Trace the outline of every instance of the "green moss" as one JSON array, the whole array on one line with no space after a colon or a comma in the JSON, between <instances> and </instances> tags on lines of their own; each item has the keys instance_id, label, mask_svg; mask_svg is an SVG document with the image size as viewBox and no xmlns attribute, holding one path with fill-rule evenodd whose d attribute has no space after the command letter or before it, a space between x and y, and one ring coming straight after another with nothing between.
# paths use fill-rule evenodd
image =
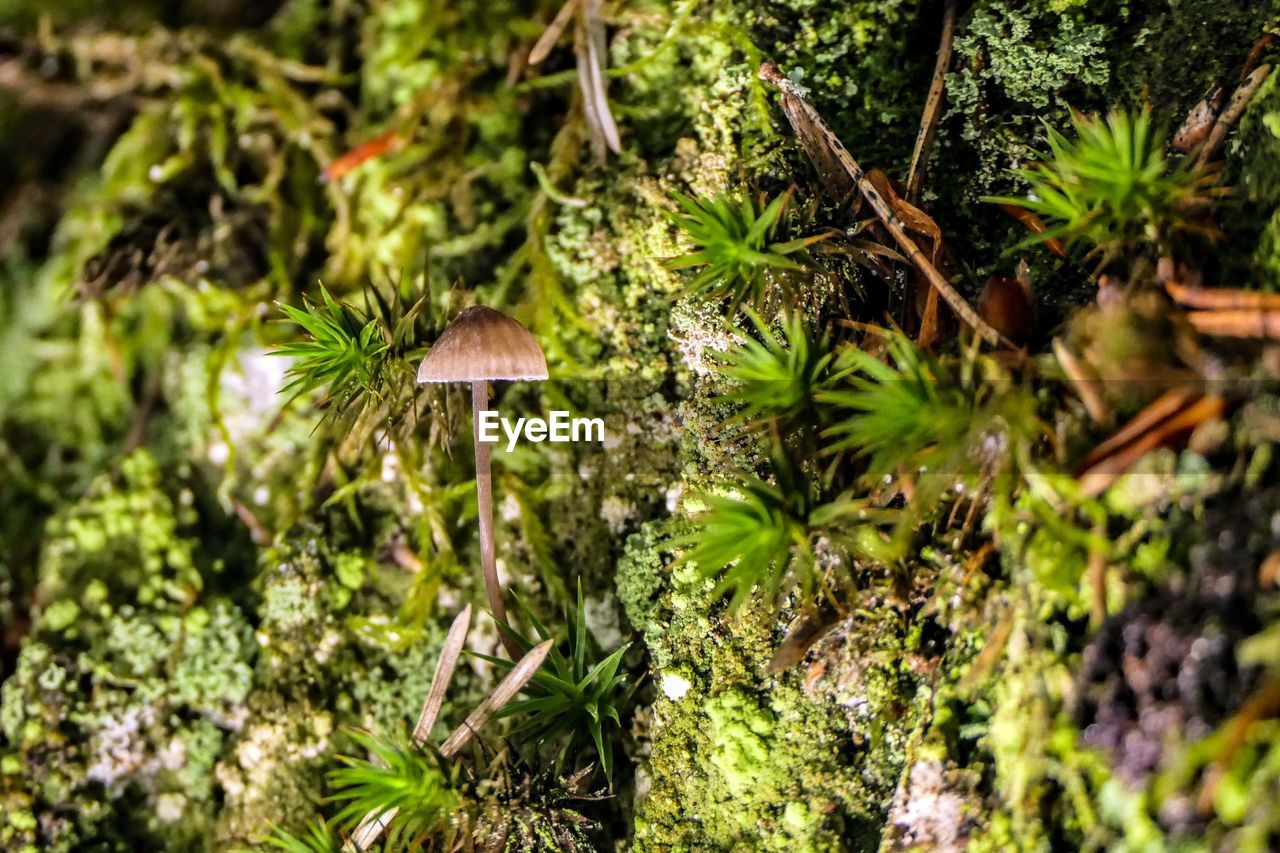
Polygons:
<instances>
[{"instance_id":1,"label":"green moss","mask_svg":"<svg viewBox=\"0 0 1280 853\"><path fill-rule=\"evenodd\" d=\"M975 95L982 88L993 87L1015 104L1016 109L1042 110L1055 102L1068 87L1103 87L1109 82L1110 68L1101 60L1109 31L1105 25L1084 22L1079 16L1063 14L1063 10L1037 3L1016 5L994 2L976 7L969 15L954 48L958 55L971 61L960 63L961 71L952 95L955 110L962 113L977 106Z\"/></svg>"},{"instance_id":2,"label":"green moss","mask_svg":"<svg viewBox=\"0 0 1280 853\"><path fill-rule=\"evenodd\" d=\"M736 620L727 619L712 596L712 584L687 565L670 572L645 631L660 694L653 708L652 753L643 772L650 788L637 807L636 844L639 849L729 849L742 844L757 849L865 849L875 835L893 783L901 769L899 749L919 712L900 713L916 692L914 678L900 678L894 665L864 664L863 660L888 661L900 652L901 635L890 619L874 636L879 638L865 654L849 654L836 644L821 658L834 667L802 688L802 673L793 671L778 679L763 675L782 621L767 606L747 605ZM653 550L629 571L646 580L661 570Z\"/></svg>"},{"instance_id":3,"label":"green moss","mask_svg":"<svg viewBox=\"0 0 1280 853\"><path fill-rule=\"evenodd\" d=\"M1238 136L1234 143L1238 151L1239 162L1237 183L1242 200L1241 210L1230 216L1227 223L1236 239L1254 241L1256 246L1249 264L1235 264L1233 270L1238 275L1252 279L1259 289L1280 290L1280 213L1276 212L1280 199L1280 93L1276 75L1272 74L1259 90L1241 122Z\"/></svg>"},{"instance_id":4,"label":"green moss","mask_svg":"<svg viewBox=\"0 0 1280 853\"><path fill-rule=\"evenodd\" d=\"M863 163L902 178L934 60L938 6L905 0L607 4L611 62L631 66L609 83L626 150L602 167L587 163L568 38L525 84L503 82L551 11L545 2L343 4L290 0L264 29L227 35L193 31L132 44L139 66L165 69L97 174L55 193L69 205L49 246L27 240L31 260L3 265L0 346L17 365L0 376L0 476L17 485L0 508L0 591L39 602L0 702L0 845L6 849L225 848L253 845L269 825L312 817L342 724L395 732L416 717L449 615L478 590L473 503L464 429L444 451L397 438L312 434L317 415L307 399L282 412L261 348L284 330L258 328L272 297L287 299L319 277L343 292L428 270L440 292L503 306L525 319L547 346L553 381L502 388L502 408L565 407L606 418L606 445L523 449L496 459L502 574L542 614L581 576L602 634L619 622L612 589L648 653L650 703L630 718L614 798L599 807L617 838L633 808L626 768L637 763L634 845L639 849L863 850L983 825L969 840L977 850L1165 841L1156 792L1123 789L1099 754L1083 749L1068 706L1092 600L1087 574L1093 520L1107 521L1112 611L1146 589L1179 582L1203 502L1236 472L1266 483L1269 459L1250 446L1248 465L1224 457L1263 438L1275 412L1252 411L1253 439L1235 433L1204 454L1160 452L1098 502L1080 502L1054 466L1098 435L1064 421L1063 458L1044 465L1036 498L997 508L987 524L1001 557L976 567L938 542L901 570L902 596L879 566L859 567L859 600L801 665L778 675L765 670L796 612L755 604L732 621L694 569L668 567L662 537L687 492L758 464L759 436L726 428L707 354L729 340L719 306L672 301L684 282L661 263L683 249L662 212L671 192L781 191L794 181L802 202L821 190L755 70L764 57L800 72L814 103ZM1213 77L1231 79L1264 14L1243 2L982 1L958 21L956 66L926 199L956 257L985 275L1017 230L978 201L1040 144L1042 117L1060 124L1068 109L1145 101L1175 119ZM1230 245L1248 245L1260 283L1276 287L1276 86L1268 84L1230 149L1254 228L1224 215ZM1274 728L1258 727L1215 799L1213 836L1227 846L1265 846L1276 788ZM1093 283L1035 256L1034 278L1047 304L1093 297ZM325 184L316 177L339 153L393 130L404 144ZM436 735L483 695L493 673L462 667ZM146 224L156 219L177 225L179 265L160 276ZM85 38L56 53L56 80L86 89L96 64L61 65L95 37L89 20ZM804 299L823 319L848 316L820 276ZM518 833L553 848L541 818L521 814ZM385 559L393 542L423 563L416 576ZM87 277L106 297L66 303L67 290ZM960 807L965 818L933 825L919 816L940 805ZM135 424L149 452L116 458ZM544 195L529 167L541 163L561 197ZM85 275L93 256L118 262L105 277ZM818 211L819 223L845 227L844 212ZM31 27L30 2L5 17ZM5 165L18 188L36 174ZM493 641L482 617L472 647ZM6 630L24 607L5 604Z\"/></svg>"},{"instance_id":5,"label":"green moss","mask_svg":"<svg viewBox=\"0 0 1280 853\"><path fill-rule=\"evenodd\" d=\"M660 552L660 546L664 538L665 525L661 522L646 522L638 531L627 538L624 551L617 564L616 575L617 594L628 620L633 628L647 636L650 630L659 628L654 618L659 607L657 597L665 585L668 572Z\"/></svg>"},{"instance_id":6,"label":"green moss","mask_svg":"<svg viewBox=\"0 0 1280 853\"><path fill-rule=\"evenodd\" d=\"M773 689L767 696L732 687L714 696L690 693L678 700L659 698L654 711L659 730L650 764L653 786L637 810L635 843L638 849L729 849L745 843L755 849L837 850L864 831L874 817L860 811L858 777L840 768L840 728L826 711L793 689Z\"/></svg>"},{"instance_id":7,"label":"green moss","mask_svg":"<svg viewBox=\"0 0 1280 853\"><path fill-rule=\"evenodd\" d=\"M732 797L740 798L757 788L770 768L769 745L776 720L768 709L759 707L749 696L737 691L729 691L712 698L704 709L710 724L711 760ZM740 819L749 819L745 813Z\"/></svg>"},{"instance_id":8,"label":"green moss","mask_svg":"<svg viewBox=\"0 0 1280 853\"><path fill-rule=\"evenodd\" d=\"M82 500L51 520L41 588L51 598L36 622L37 633L23 642L15 674L4 683L0 720L26 774L26 795L41 823L42 848L55 850L124 843L125 838L155 837L175 846L207 837L218 803L212 776L214 759L228 732L243 724L243 704L249 691L254 651L244 613L229 600L200 592L206 586L192 556L192 544L177 532L194 518L160 487L160 471L145 453L126 459L117 476L104 476Z\"/></svg>"}]
</instances>

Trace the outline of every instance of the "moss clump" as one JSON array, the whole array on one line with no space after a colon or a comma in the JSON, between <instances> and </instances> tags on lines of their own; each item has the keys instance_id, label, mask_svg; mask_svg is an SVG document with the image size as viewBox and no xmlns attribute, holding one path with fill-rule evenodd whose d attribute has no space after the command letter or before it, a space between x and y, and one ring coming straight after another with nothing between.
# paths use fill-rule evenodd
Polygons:
<instances>
[{"instance_id":1,"label":"moss clump","mask_svg":"<svg viewBox=\"0 0 1280 853\"><path fill-rule=\"evenodd\" d=\"M21 819L5 827L6 846L40 842L41 849L67 850L124 844L128 838L149 837L157 844L181 846L207 837L219 806L212 774L215 759L226 738L243 726L255 651L247 618L237 604L207 589L207 578L194 557L195 540L184 534L196 521L190 507L161 488L161 473L149 455L140 452L123 461L118 475L99 478L86 497L49 521L39 597L44 602L18 658L16 672L4 682L0 719L8 745L7 763L21 769L20 784L7 786L6 803L23 802L42 828L39 837Z\"/></svg>"},{"instance_id":2,"label":"moss clump","mask_svg":"<svg viewBox=\"0 0 1280 853\"><path fill-rule=\"evenodd\" d=\"M1241 122L1239 134L1234 143L1239 152L1238 182L1242 203L1240 209L1227 221L1234 238L1244 241L1256 241L1250 262L1229 265L1225 273L1253 281L1260 289L1275 291L1280 289L1280 214L1276 211L1280 198L1280 88L1274 73L1261 87Z\"/></svg>"},{"instance_id":3,"label":"moss clump","mask_svg":"<svg viewBox=\"0 0 1280 853\"><path fill-rule=\"evenodd\" d=\"M263 554L258 579L260 623L255 633L258 654L252 689L245 700L246 724L228 744L215 771L225 801L215 830L218 846L250 845L268 833L273 825L299 826L312 816L335 745L336 732L343 724L384 731L401 731L418 715L443 635L433 623L403 622L378 590L397 569L378 566L357 551L332 552L319 527L300 526L281 543ZM454 706L452 698L445 708L445 720Z\"/></svg>"},{"instance_id":4,"label":"moss clump","mask_svg":"<svg viewBox=\"0 0 1280 853\"><path fill-rule=\"evenodd\" d=\"M730 849L747 843L754 849L837 850L855 843L863 844L875 833L876 815L864 809L862 782L856 773L842 767L841 717L809 699L797 688L776 687L766 693L731 687L715 695L689 691L678 699L660 697L653 708L656 740L649 766L652 786L637 811L635 845L642 850L687 849Z\"/></svg>"},{"instance_id":5,"label":"moss clump","mask_svg":"<svg viewBox=\"0 0 1280 853\"><path fill-rule=\"evenodd\" d=\"M666 526L663 522L647 522L626 540L624 551L617 564L616 577L617 594L629 622L634 629L647 637L650 631L660 630L661 626L655 618L659 607L658 597L667 581L668 570L660 552ZM651 647L655 644L646 640Z\"/></svg>"},{"instance_id":6,"label":"moss clump","mask_svg":"<svg viewBox=\"0 0 1280 853\"><path fill-rule=\"evenodd\" d=\"M819 670L776 677L763 674L780 630L773 610L756 602L743 608L736 620L727 618L712 596L713 582L701 578L695 566L663 569L656 540L627 560L627 573L619 580L629 599L663 577L658 607L650 612L644 631L659 693L652 710L652 754L640 771L643 794L637 807L635 843L641 849L729 849L745 843L760 849L863 849L877 833L892 785L901 769L899 753L889 745L902 743L917 717L901 713L900 704L914 694L913 682L883 676L877 665L859 682ZM899 631L882 632L871 657L888 660L900 646ZM832 701L831 692L841 692L844 701Z\"/></svg>"},{"instance_id":7,"label":"moss clump","mask_svg":"<svg viewBox=\"0 0 1280 853\"><path fill-rule=\"evenodd\" d=\"M82 2L49 11L54 31L38 30L31 1L3 10L5 68L39 84L0 92L0 222L0 273L0 347L14 363L0 383L0 527L0 611L5 642L18 641L0 704L0 845L7 849L241 848L312 816L346 724L394 734L417 714L448 617L475 596L474 494L463 434L447 436L462 400L446 397L415 432L332 435L309 398L284 409L266 348L296 331L262 322L280 301L316 295L316 280L357 300L370 283L426 281L430 312L453 313L463 301L497 304L526 321L548 348L554 380L502 389L504 410L567 408L606 419L605 445L523 447L495 459L502 569L509 586L547 617L580 576L593 633L620 642L617 600L640 636L626 663L651 670L633 718L623 715L613 798L583 806L551 779L547 797L503 792L515 843L551 849L580 841L576 809L640 849L860 849L970 844L977 849L1173 846L1202 831L1211 844L1275 847L1276 725L1262 720L1228 756L1220 729L1267 671L1271 596L1260 588L1247 620L1157 619L1133 603L1178 597L1206 561L1261 562L1272 543L1262 515L1213 528L1250 542L1248 555L1193 549L1215 498L1242 507L1272 472L1274 399L1196 436L1197 452L1158 451L1100 500L1083 500L1065 470L1102 431L1086 424L1043 358L1018 368L1038 384L1026 404L1055 409L1056 436L1038 441L1018 500L997 487L983 526L956 531L977 481L947 491L911 531L910 560L856 566L846 611L801 664L778 674L766 669L797 615L794 602L748 602L732 620L696 568L668 566L665 516L686 514L685 494L745 472L767 477L760 433L729 427L710 353L733 338L722 305L672 300L684 283L662 262L686 249L664 215L672 194L794 193L796 225L849 229L852 210L832 208L755 72L765 57L783 63L861 162L903 178L937 46L939 6L910 0L605 3L611 96L625 151L601 165L581 155L588 134L568 36L537 69L522 64L556 4L534 1L185 3L157 20L154 2L90 15ZM1231 78L1270 10L1242 1L978 0L957 21L955 69L925 198L955 257L979 276L1002 267L1017 230L978 197L1019 188L1009 171L1042 145L1042 117L1061 127L1069 110L1139 105L1175 121L1213 77ZM1228 152L1247 203L1226 226L1222 280L1275 277L1276 87L1268 84ZM835 261L794 294L813 320L879 319L896 282L858 280ZM1214 666L1183 668L1200 704L1151 697L1128 680L1164 657L1123 648L1124 631L1173 631L1177 654L1210 645ZM1172 360L1167 307L1164 323L1077 324L1112 362ZM1045 305L1095 301L1096 287L1074 266L1032 254L1032 278ZM437 736L492 685L493 670L469 661L457 675ZM30 94L94 95L102 80L127 92L118 102L51 109ZM13 141L46 122L87 140L24 149ZM1089 626L1098 602L1090 567L1102 553L1111 628ZM339 175L340 153L382 138L388 148ZM1148 733L1130 718L1129 696L1169 717ZM1140 729L1141 780L1121 772L1134 758L1113 743ZM1210 770L1222 779L1206 811L1187 811ZM494 633L482 616L470 646L485 651ZM1196 730L1164 740L1185 706ZM1230 673L1247 677L1201 691L1210 671ZM261 28L248 8L280 6ZM30 193L55 173L55 192Z\"/></svg>"}]
</instances>

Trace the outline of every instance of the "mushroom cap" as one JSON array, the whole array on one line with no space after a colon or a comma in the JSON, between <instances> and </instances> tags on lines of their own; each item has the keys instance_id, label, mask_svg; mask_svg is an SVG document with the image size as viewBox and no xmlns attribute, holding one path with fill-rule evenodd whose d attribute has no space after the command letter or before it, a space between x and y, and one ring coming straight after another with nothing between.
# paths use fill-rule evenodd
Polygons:
<instances>
[{"instance_id":1,"label":"mushroom cap","mask_svg":"<svg viewBox=\"0 0 1280 853\"><path fill-rule=\"evenodd\" d=\"M477 305L464 309L454 318L421 362L417 375L418 383L491 380L545 380L548 376L545 355L533 335L519 322L492 308Z\"/></svg>"}]
</instances>

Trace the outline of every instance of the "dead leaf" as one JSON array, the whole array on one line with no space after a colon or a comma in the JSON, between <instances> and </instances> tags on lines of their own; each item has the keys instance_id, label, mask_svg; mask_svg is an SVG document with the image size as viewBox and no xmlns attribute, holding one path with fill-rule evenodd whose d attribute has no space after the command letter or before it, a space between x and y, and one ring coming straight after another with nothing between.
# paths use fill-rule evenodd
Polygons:
<instances>
[{"instance_id":1,"label":"dead leaf","mask_svg":"<svg viewBox=\"0 0 1280 853\"><path fill-rule=\"evenodd\" d=\"M1251 310L1232 310L1209 310L1188 312L1186 316L1189 323L1199 332L1213 336L1243 338L1259 338L1273 340L1280 340L1280 310L1265 311Z\"/></svg>"},{"instance_id":2,"label":"dead leaf","mask_svg":"<svg viewBox=\"0 0 1280 853\"><path fill-rule=\"evenodd\" d=\"M984 340L995 346L1012 344L986 323L927 258L896 217L888 201L868 179L867 175L817 112L796 90L794 86L774 64L766 62L760 66L759 76L781 90L783 111L820 174L825 170L836 169L845 174L845 180L832 186L838 187L855 186L880 218L884 227L910 261L925 277L958 316Z\"/></svg>"},{"instance_id":3,"label":"dead leaf","mask_svg":"<svg viewBox=\"0 0 1280 853\"><path fill-rule=\"evenodd\" d=\"M1103 456L1079 474L1078 479L1086 497L1096 497L1101 494L1145 455L1156 448L1170 444L1186 436L1198 425L1223 414L1226 409L1225 399L1215 395L1208 395L1200 398L1171 417L1159 422L1137 436L1134 440ZM1128 431L1132 423L1121 429L1121 433Z\"/></svg>"}]
</instances>

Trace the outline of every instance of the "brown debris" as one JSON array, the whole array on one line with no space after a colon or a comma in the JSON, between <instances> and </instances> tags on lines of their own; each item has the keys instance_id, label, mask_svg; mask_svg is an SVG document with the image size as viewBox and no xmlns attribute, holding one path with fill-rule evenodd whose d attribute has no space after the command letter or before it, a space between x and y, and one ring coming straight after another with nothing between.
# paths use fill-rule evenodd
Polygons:
<instances>
[{"instance_id":1,"label":"brown debris","mask_svg":"<svg viewBox=\"0 0 1280 853\"><path fill-rule=\"evenodd\" d=\"M1172 148L1181 153L1189 153L1205 141L1213 127L1225 103L1226 92L1220 83L1215 82L1197 104L1193 107L1175 133L1172 143Z\"/></svg>"},{"instance_id":2,"label":"brown debris","mask_svg":"<svg viewBox=\"0 0 1280 853\"><path fill-rule=\"evenodd\" d=\"M1034 234L1043 234L1048 228L1041 218L1031 211L1013 204L999 204L1000 209L1012 218L1017 221ZM1056 256L1060 258L1066 258L1065 246L1059 238L1051 237L1044 241L1045 246Z\"/></svg>"},{"instance_id":3,"label":"brown debris","mask_svg":"<svg viewBox=\"0 0 1280 853\"><path fill-rule=\"evenodd\" d=\"M1059 338L1053 338L1052 347L1055 356L1075 389L1091 419L1097 423L1104 423L1110 418L1110 412L1096 377L1089 374L1081 362Z\"/></svg>"},{"instance_id":4,"label":"brown debris","mask_svg":"<svg viewBox=\"0 0 1280 853\"><path fill-rule=\"evenodd\" d=\"M1184 306L1196 309L1225 310L1275 311L1280 311L1280 294L1246 290L1222 288L1195 287L1168 280L1165 284L1166 290L1175 301Z\"/></svg>"},{"instance_id":5,"label":"brown debris","mask_svg":"<svg viewBox=\"0 0 1280 853\"><path fill-rule=\"evenodd\" d=\"M1034 329L1035 321L1035 300L1029 282L1023 279L998 276L988 278L979 299L979 311L985 321L1015 344L1025 344Z\"/></svg>"},{"instance_id":6,"label":"brown debris","mask_svg":"<svg viewBox=\"0 0 1280 853\"><path fill-rule=\"evenodd\" d=\"M1259 568L1258 574L1259 578L1259 585L1264 589L1280 585L1280 549L1271 552L1263 561Z\"/></svg>"},{"instance_id":7,"label":"brown debris","mask_svg":"<svg viewBox=\"0 0 1280 853\"><path fill-rule=\"evenodd\" d=\"M530 51L527 61L528 66L535 66L544 61L563 33L568 24L573 18L579 4L579 0L567 0L559 10L551 22Z\"/></svg>"},{"instance_id":8,"label":"brown debris","mask_svg":"<svg viewBox=\"0 0 1280 853\"><path fill-rule=\"evenodd\" d=\"M995 346L1013 346L1005 337L983 320L929 260L907 232L890 203L873 184L861 167L826 124L814 108L797 93L791 83L774 64L766 62L759 69L760 78L781 89L783 110L807 153L822 177L824 172L835 170L844 174L845 180L828 186L855 186L880 218L883 225L907 257L962 320L984 340Z\"/></svg>"},{"instance_id":9,"label":"brown debris","mask_svg":"<svg viewBox=\"0 0 1280 853\"><path fill-rule=\"evenodd\" d=\"M379 135L349 150L328 164L321 175L321 181L334 181L342 178L364 163L402 147L404 140L394 129Z\"/></svg>"},{"instance_id":10,"label":"brown debris","mask_svg":"<svg viewBox=\"0 0 1280 853\"><path fill-rule=\"evenodd\" d=\"M1250 729L1256 723L1280 714L1280 680L1271 680L1261 686L1225 725L1221 733L1225 741L1222 751L1206 771L1200 790L1197 806L1202 813L1211 812L1219 783L1244 745Z\"/></svg>"},{"instance_id":11,"label":"brown debris","mask_svg":"<svg viewBox=\"0 0 1280 853\"><path fill-rule=\"evenodd\" d=\"M1101 626L1107 615L1107 561L1105 552L1096 547L1091 547L1088 554L1087 575L1091 592L1091 607L1090 622L1093 627ZM1105 523L1096 522L1093 531L1095 536L1101 538L1105 537Z\"/></svg>"},{"instance_id":12,"label":"brown debris","mask_svg":"<svg viewBox=\"0 0 1280 853\"><path fill-rule=\"evenodd\" d=\"M923 112L919 131L916 140L911 164L906 183L906 198L914 203L919 200L945 97L945 77L951 63L956 5L955 0L945 0L942 30L933 76Z\"/></svg>"},{"instance_id":13,"label":"brown debris","mask_svg":"<svg viewBox=\"0 0 1280 853\"><path fill-rule=\"evenodd\" d=\"M621 148L619 133L609 105L607 91L607 43L605 27L601 14L601 0L582 0L579 11L579 25L575 31L575 54L577 58L578 80L582 95L583 112L590 134L593 150L598 160L603 161L609 151L620 154Z\"/></svg>"},{"instance_id":14,"label":"brown debris","mask_svg":"<svg viewBox=\"0 0 1280 853\"><path fill-rule=\"evenodd\" d=\"M1233 94L1212 128L1196 160L1196 165L1202 167L1208 164L1219 152L1229 132L1239 119L1257 91L1270 74L1273 66L1266 64L1256 68L1243 79Z\"/></svg>"},{"instance_id":15,"label":"brown debris","mask_svg":"<svg viewBox=\"0 0 1280 853\"><path fill-rule=\"evenodd\" d=\"M546 640L523 655L495 688L450 735L438 750L443 759L453 758L470 741L487 722L519 692L537 672L554 644L554 640ZM434 673L429 691L413 734L414 743L424 746L437 717L469 630L471 609L469 604L455 619L449 631ZM397 807L383 811L371 811L366 814L344 845L344 851L364 851L371 847L398 813Z\"/></svg>"},{"instance_id":16,"label":"brown debris","mask_svg":"<svg viewBox=\"0 0 1280 853\"><path fill-rule=\"evenodd\" d=\"M775 651L765 670L766 674L775 674L785 671L801 661L812 647L832 630L839 622L833 618L826 618L821 614L814 612L806 612L797 617L791 624L783 641Z\"/></svg>"},{"instance_id":17,"label":"brown debris","mask_svg":"<svg viewBox=\"0 0 1280 853\"><path fill-rule=\"evenodd\" d=\"M1280 340L1280 294L1238 289L1198 287L1182 284L1174 280L1167 280L1164 287L1174 301L1185 307L1195 309L1186 314L1187 321L1199 332L1215 336Z\"/></svg>"},{"instance_id":18,"label":"brown debris","mask_svg":"<svg viewBox=\"0 0 1280 853\"><path fill-rule=\"evenodd\" d=\"M1185 438L1199 425L1222 415L1226 410L1226 401L1218 395L1196 396L1196 392L1187 386L1166 393L1142 411L1089 454L1082 463L1077 476L1086 497L1097 497L1150 451Z\"/></svg>"},{"instance_id":19,"label":"brown debris","mask_svg":"<svg viewBox=\"0 0 1280 853\"><path fill-rule=\"evenodd\" d=\"M1195 397L1195 390L1189 386L1183 386L1168 391L1140 412L1110 437L1095 448L1081 463L1085 468L1091 466L1103 458L1136 439L1189 404Z\"/></svg>"},{"instance_id":20,"label":"brown debris","mask_svg":"<svg viewBox=\"0 0 1280 853\"><path fill-rule=\"evenodd\" d=\"M1280 340L1280 311L1234 310L1207 310L1189 312L1186 316L1189 323L1198 331L1204 334L1215 336L1242 338L1259 338L1273 340Z\"/></svg>"}]
</instances>

